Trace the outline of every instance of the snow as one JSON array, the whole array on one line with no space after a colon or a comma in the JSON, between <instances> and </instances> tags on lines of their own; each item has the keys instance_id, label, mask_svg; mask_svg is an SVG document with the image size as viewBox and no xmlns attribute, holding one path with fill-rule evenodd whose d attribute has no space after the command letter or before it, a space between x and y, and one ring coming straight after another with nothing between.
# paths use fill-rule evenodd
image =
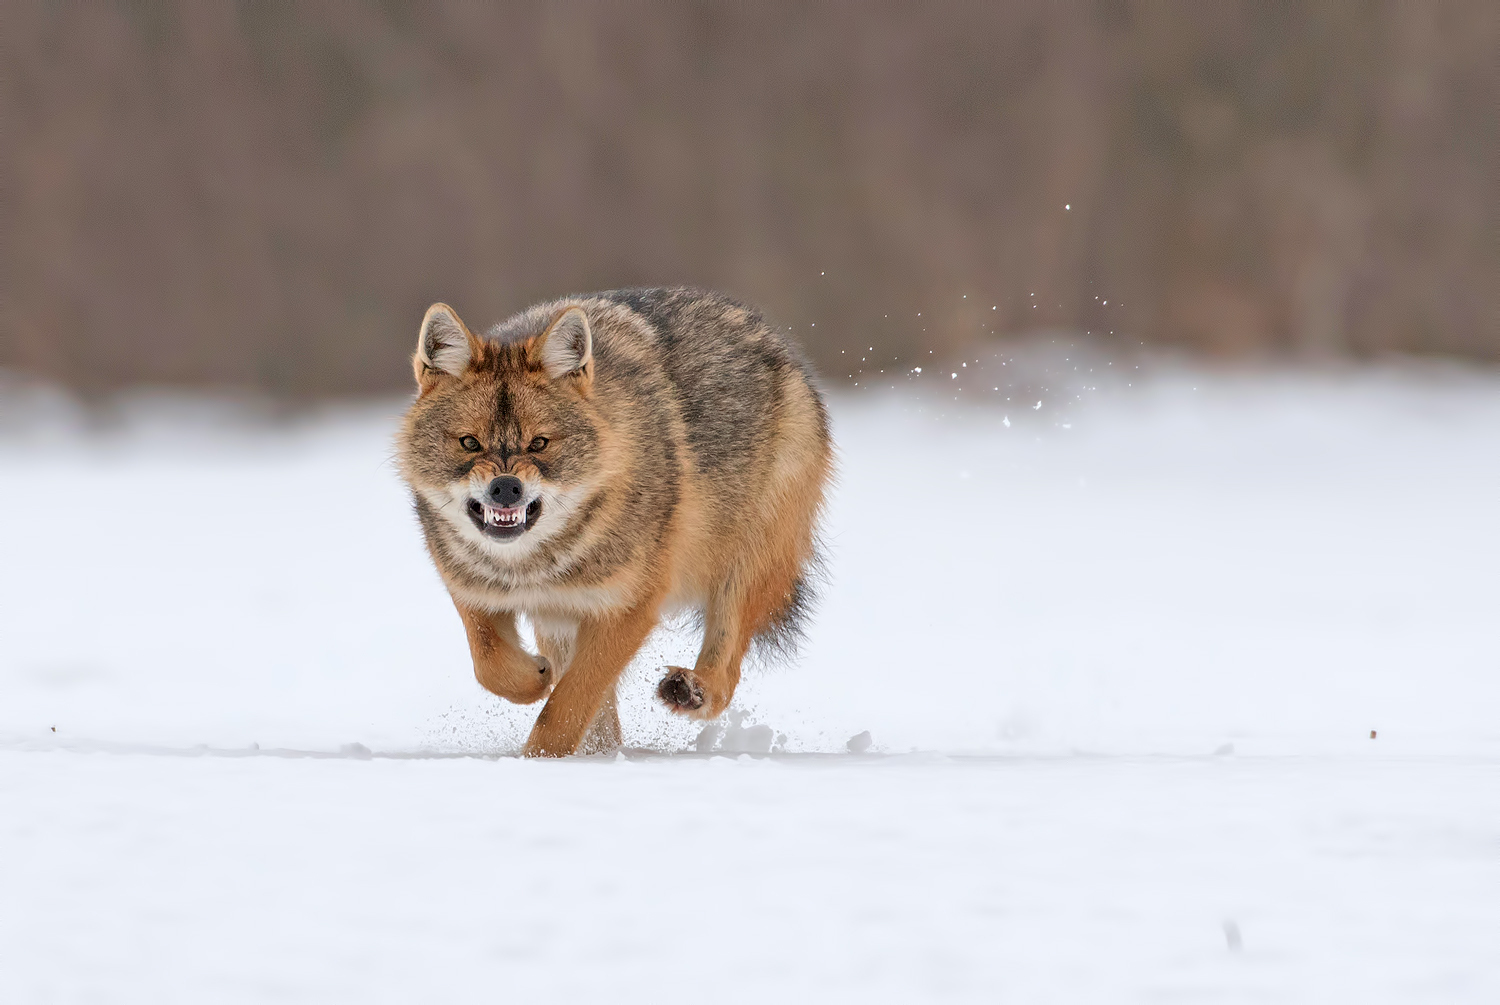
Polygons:
<instances>
[{"instance_id":1,"label":"snow","mask_svg":"<svg viewBox=\"0 0 1500 1005\"><path fill-rule=\"evenodd\" d=\"M834 396L841 474L828 525L831 579L799 662L748 671L731 717L702 733L650 703L657 665L690 662L695 644L685 627L659 633L622 687L627 752L552 763L514 758L534 712L486 696L469 675L462 631L427 561L389 457L396 402L287 418L221 403L143 398L91 416L44 392L0 388L0 1000L21 1002L416 1001L462 998L649 1001L1500 1001L1500 575L1500 376L1427 370L1219 373L1163 365L1102 380L1084 373L971 360L960 381L940 377Z\"/></svg>"}]
</instances>

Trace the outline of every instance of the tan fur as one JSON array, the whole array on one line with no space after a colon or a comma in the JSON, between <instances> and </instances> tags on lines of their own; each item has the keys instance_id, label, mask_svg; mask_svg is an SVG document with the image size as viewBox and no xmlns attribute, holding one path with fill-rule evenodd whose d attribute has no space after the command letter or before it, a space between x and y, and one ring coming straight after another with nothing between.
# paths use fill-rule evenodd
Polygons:
<instances>
[{"instance_id":1,"label":"tan fur","mask_svg":"<svg viewBox=\"0 0 1500 1005\"><path fill-rule=\"evenodd\" d=\"M704 719L720 716L732 701L745 655L756 637L775 635L802 603L832 459L825 411L794 346L745 306L697 290L627 291L541 305L479 338L444 304L429 309L413 365L420 390L400 436L401 469L414 491L430 551L452 594L468 635L476 677L486 690L525 704L549 695L524 749L527 756L603 751L620 745L615 683L666 610L696 609L703 613L704 644L692 669L670 668L657 693L676 712ZM480 499L497 480L512 475L534 494L539 514L514 541L491 542ZM537 626L538 657L524 651L516 627L516 613L526 613ZM441 339L462 331L468 359L457 374L442 367L463 354ZM458 445L465 435L484 440L480 453Z\"/></svg>"}]
</instances>

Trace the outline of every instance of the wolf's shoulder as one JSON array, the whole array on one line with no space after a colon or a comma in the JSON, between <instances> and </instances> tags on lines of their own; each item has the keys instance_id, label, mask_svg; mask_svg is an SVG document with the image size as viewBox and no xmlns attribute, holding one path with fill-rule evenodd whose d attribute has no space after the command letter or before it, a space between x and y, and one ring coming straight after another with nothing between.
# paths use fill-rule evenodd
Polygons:
<instances>
[{"instance_id":1,"label":"wolf's shoulder","mask_svg":"<svg viewBox=\"0 0 1500 1005\"><path fill-rule=\"evenodd\" d=\"M651 345L646 350L672 390L670 401L686 429L688 443L702 472L744 473L763 461L763 446L777 440L778 422L796 415L816 429L818 438L827 439L827 415L813 372L791 334L768 322L758 309L722 293L690 287L618 289L595 295L604 315L625 309L632 320L621 328L623 337L632 341L643 328ZM601 374L611 363L608 346L601 354Z\"/></svg>"}]
</instances>

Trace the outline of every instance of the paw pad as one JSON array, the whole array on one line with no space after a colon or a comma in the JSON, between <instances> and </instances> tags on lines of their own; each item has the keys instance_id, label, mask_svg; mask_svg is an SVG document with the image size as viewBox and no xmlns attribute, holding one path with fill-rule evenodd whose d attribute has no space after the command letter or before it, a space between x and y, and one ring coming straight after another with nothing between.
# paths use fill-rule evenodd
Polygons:
<instances>
[{"instance_id":1,"label":"paw pad","mask_svg":"<svg viewBox=\"0 0 1500 1005\"><path fill-rule=\"evenodd\" d=\"M691 711L702 707L705 702L705 692L691 672L680 668L669 668L671 672L659 683L657 694L669 708Z\"/></svg>"}]
</instances>

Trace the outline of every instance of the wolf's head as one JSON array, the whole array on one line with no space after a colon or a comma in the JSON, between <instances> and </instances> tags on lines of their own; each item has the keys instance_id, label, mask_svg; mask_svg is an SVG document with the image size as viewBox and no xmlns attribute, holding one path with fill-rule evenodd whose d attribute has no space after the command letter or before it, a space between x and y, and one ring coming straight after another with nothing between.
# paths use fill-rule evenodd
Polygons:
<instances>
[{"instance_id":1,"label":"wolf's head","mask_svg":"<svg viewBox=\"0 0 1500 1005\"><path fill-rule=\"evenodd\" d=\"M419 394L405 418L398 445L402 474L432 511L462 538L499 561L521 557L568 524L569 516L599 477L600 433L591 399L594 374L592 331L584 310L577 305L526 314L487 338L476 337L449 306L435 303L424 317L413 362Z\"/></svg>"}]
</instances>

